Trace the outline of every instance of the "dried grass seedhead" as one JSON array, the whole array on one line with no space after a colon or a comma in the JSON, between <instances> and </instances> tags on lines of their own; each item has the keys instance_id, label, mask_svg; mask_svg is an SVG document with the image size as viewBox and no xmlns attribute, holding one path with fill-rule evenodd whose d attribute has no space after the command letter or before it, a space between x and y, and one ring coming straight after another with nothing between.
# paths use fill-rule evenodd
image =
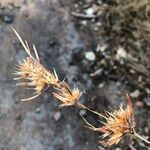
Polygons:
<instances>
[{"instance_id":1,"label":"dried grass seedhead","mask_svg":"<svg viewBox=\"0 0 150 150\"><path fill-rule=\"evenodd\" d=\"M99 116L99 117L103 117L106 121L106 123L102 122L104 126L97 128L95 127L89 123L83 118L86 123L90 129L96 131L101 132L103 133L102 138L104 140L98 141L101 143L105 145L105 146L110 145L117 144L125 134L130 133L149 144L150 144L150 141L147 140L142 137L139 134L138 135L134 129L135 124L133 114L133 110L131 100L128 94L125 95L126 101L127 101L127 105L126 109L120 106L119 110L113 110L113 112L107 112L107 115L105 116L97 112L90 109L82 104L78 101L82 93L80 92L78 88L70 89L68 85L63 81L63 82L59 81L59 80L55 71L52 73L44 68L41 64L40 61L38 54L34 45L33 46L35 57L32 56L28 43L25 41L24 43L23 41L17 32L12 28L16 34L25 50L28 55L22 62L18 64L16 72L14 73L16 77L13 79L21 81L16 85L19 86L26 86L26 87L34 90L35 91L34 96L22 100L27 101L25 100L30 100L37 97L38 96L45 90L49 87L52 86L55 91L53 94L55 98L56 98L62 102L63 103L58 106L62 107L75 105L73 106L83 109L85 109Z\"/></svg>"},{"instance_id":2,"label":"dried grass seedhead","mask_svg":"<svg viewBox=\"0 0 150 150\"><path fill-rule=\"evenodd\" d=\"M106 146L110 145L117 144L125 134L129 133L133 134L133 130L135 125L134 121L132 105L131 100L128 94L127 93L125 97L127 101L128 102L127 107L128 108L124 109L120 106L119 110L115 110L112 112L107 112L107 115L102 117L106 120L106 123L102 122L104 125L102 127L96 128L90 124L84 119L87 124L88 124L88 128L89 128L95 131L101 132L103 133L102 138L104 140L98 141L102 144ZM102 116L101 114L98 115Z\"/></svg>"},{"instance_id":3,"label":"dried grass seedhead","mask_svg":"<svg viewBox=\"0 0 150 150\"><path fill-rule=\"evenodd\" d=\"M23 41L17 32L13 29L23 46L28 55L29 56L25 58L21 64L20 62L18 66L17 67L17 71L15 72L15 76L17 76L13 79L17 80L21 80L21 82L15 85L20 86L26 86L26 87L34 90L35 91L35 95L32 97L24 99L22 99L23 101L28 100L34 99L34 98L38 96L46 89L50 86L57 85L59 81L56 73L54 69L54 73L52 73L44 68L40 63L39 57L35 47L33 44L33 48L35 55L35 59L31 53L31 52L27 42L25 41L24 43Z\"/></svg>"},{"instance_id":4,"label":"dried grass seedhead","mask_svg":"<svg viewBox=\"0 0 150 150\"><path fill-rule=\"evenodd\" d=\"M33 99L40 95L44 90L51 86L55 89L55 92L53 93L54 97L64 103L60 105L60 107L69 106L73 105L79 100L81 93L78 88L70 89L67 84L63 81L64 82L59 81L58 77L55 71L52 73L44 68L41 64L40 61L38 54L34 45L33 46L35 57L32 56L28 43L25 41L24 43L23 41L17 32L12 28L16 34L19 39L28 55L28 57L24 59L22 63L19 63L18 67L17 65L17 70L15 73L15 80L22 80L22 82L18 83L17 86L26 86L26 87L34 90L35 91L35 95L32 97L24 99L21 99L24 101Z\"/></svg>"},{"instance_id":5,"label":"dried grass seedhead","mask_svg":"<svg viewBox=\"0 0 150 150\"><path fill-rule=\"evenodd\" d=\"M55 97L63 103L60 105L59 106L61 107L75 105L76 103L79 99L81 95L81 93L78 88L70 89L66 83L65 82L61 82L59 86L55 87L56 92L53 93L54 97Z\"/></svg>"},{"instance_id":6,"label":"dried grass seedhead","mask_svg":"<svg viewBox=\"0 0 150 150\"><path fill-rule=\"evenodd\" d=\"M108 122L103 124L105 125L100 128L99 129L100 132L104 133L102 137L103 138L108 138L105 140L99 142L105 145L110 145L117 144L126 133L133 133L133 129L135 125L133 117L133 112L132 105L130 97L126 94L126 99L128 103L126 109L123 109L121 105L119 109L120 110L114 110L112 113L108 112L107 111L107 116L106 121Z\"/></svg>"}]
</instances>

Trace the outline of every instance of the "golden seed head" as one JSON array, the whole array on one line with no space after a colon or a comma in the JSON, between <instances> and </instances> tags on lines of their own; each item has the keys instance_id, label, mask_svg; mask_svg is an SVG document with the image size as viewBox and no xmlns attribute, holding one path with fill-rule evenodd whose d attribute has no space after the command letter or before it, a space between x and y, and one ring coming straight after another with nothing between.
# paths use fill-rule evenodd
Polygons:
<instances>
[{"instance_id":1,"label":"golden seed head","mask_svg":"<svg viewBox=\"0 0 150 150\"><path fill-rule=\"evenodd\" d=\"M49 72L45 69L43 69L43 66L39 65L40 64L34 61L29 57L28 57L22 61L24 62L19 64L16 73L15 71L16 78L13 79L17 80L21 80L21 82L15 85L20 86L25 86L34 90L36 95L37 93L38 95L46 88L52 85L56 85L58 83L58 79L53 74Z\"/></svg>"},{"instance_id":2,"label":"golden seed head","mask_svg":"<svg viewBox=\"0 0 150 150\"><path fill-rule=\"evenodd\" d=\"M35 91L35 95L32 97L25 99L21 99L24 100L30 100L38 96L46 89L50 86L57 85L59 80L58 79L57 75L54 69L54 74L49 71L48 71L40 64L40 60L36 49L34 45L33 46L34 53L35 55L35 59L31 54L30 49L28 44L27 41L23 42L23 41L17 32L12 28L16 34L25 50L28 55L28 57L24 59L22 63L19 63L18 68L17 66L17 71L15 72L16 78L13 79L18 80L22 80L22 82L17 84L17 86L25 86L34 90Z\"/></svg>"},{"instance_id":3,"label":"golden seed head","mask_svg":"<svg viewBox=\"0 0 150 150\"><path fill-rule=\"evenodd\" d=\"M36 49L34 45L33 46L35 57L32 55L28 44L27 41L24 42L17 32L12 28L15 33L19 39L26 52L28 56L26 59L24 59L22 63L19 63L17 70L15 73L16 76L15 80L22 80L22 82L17 84L19 86L25 86L34 90L35 91L35 95L32 97L24 99L22 99L23 101L28 100L30 100L37 97L38 96L46 89L50 86L55 87L56 92L52 94L57 98L64 103L60 105L60 107L74 105L79 98L81 94L81 92L77 89L79 88L75 88L71 90L70 90L68 86L65 82L60 82L56 73L54 69L54 73L52 73L44 68L40 63L40 60Z\"/></svg>"},{"instance_id":4,"label":"golden seed head","mask_svg":"<svg viewBox=\"0 0 150 150\"><path fill-rule=\"evenodd\" d=\"M15 75L19 77L17 78L13 78L16 79L21 79L25 81L26 82L24 82L26 86L33 86L37 87L41 85L45 85L56 84L57 82L57 80L54 75L47 71L43 70L43 67L37 63L32 60L31 58L27 57L27 58L23 60L23 63L19 63L17 70L15 74ZM39 91L42 91L42 87L41 90Z\"/></svg>"},{"instance_id":5,"label":"golden seed head","mask_svg":"<svg viewBox=\"0 0 150 150\"><path fill-rule=\"evenodd\" d=\"M126 133L132 133L133 129L135 125L133 116L133 112L131 100L129 96L129 95L126 94L126 99L128 103L126 109L124 109L120 106L119 110L115 110L111 113L107 112L107 117L105 118L107 122L103 124L105 125L101 127L100 126L99 131L103 133L102 138L104 138L105 139L99 142L105 145L105 146L110 145L117 144Z\"/></svg>"},{"instance_id":6,"label":"golden seed head","mask_svg":"<svg viewBox=\"0 0 150 150\"><path fill-rule=\"evenodd\" d=\"M53 93L54 97L55 97L63 103L60 105L59 106L61 107L74 105L79 99L81 95L81 93L78 88L75 88L71 90L65 82L61 82L60 85L55 88L56 92Z\"/></svg>"},{"instance_id":7,"label":"golden seed head","mask_svg":"<svg viewBox=\"0 0 150 150\"><path fill-rule=\"evenodd\" d=\"M115 110L112 112L107 112L107 114L108 115L104 116L100 114L98 115L102 117L107 121L105 122L106 123L102 122L104 125L101 127L97 128L90 124L84 119L84 121L88 124L88 128L89 128L95 131L101 132L104 134L101 136L103 140L101 140L98 142L106 146L110 146L114 144L117 144L125 134L134 132L133 131L133 129L135 125L133 114L133 112L131 100L128 94L127 93L125 97L127 101L128 102L127 107L128 108L124 109L120 106L119 110Z\"/></svg>"}]
</instances>

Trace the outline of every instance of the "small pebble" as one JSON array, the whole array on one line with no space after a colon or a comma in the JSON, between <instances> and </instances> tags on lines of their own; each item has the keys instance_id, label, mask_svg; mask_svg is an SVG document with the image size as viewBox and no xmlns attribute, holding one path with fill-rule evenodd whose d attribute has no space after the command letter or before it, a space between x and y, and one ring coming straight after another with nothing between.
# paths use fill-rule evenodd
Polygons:
<instances>
[{"instance_id":1,"label":"small pebble","mask_svg":"<svg viewBox=\"0 0 150 150\"><path fill-rule=\"evenodd\" d=\"M122 83L119 81L117 81L116 84L118 88L122 86Z\"/></svg>"},{"instance_id":2,"label":"small pebble","mask_svg":"<svg viewBox=\"0 0 150 150\"><path fill-rule=\"evenodd\" d=\"M130 73L135 74L136 73L135 70L131 69L130 70L129 69Z\"/></svg>"},{"instance_id":3,"label":"small pebble","mask_svg":"<svg viewBox=\"0 0 150 150\"><path fill-rule=\"evenodd\" d=\"M126 52L123 48L120 48L117 50L116 59L119 60L122 58L126 58L127 57L127 53Z\"/></svg>"},{"instance_id":4,"label":"small pebble","mask_svg":"<svg viewBox=\"0 0 150 150\"><path fill-rule=\"evenodd\" d=\"M86 110L80 110L79 113L81 115L85 115L86 114Z\"/></svg>"},{"instance_id":5,"label":"small pebble","mask_svg":"<svg viewBox=\"0 0 150 150\"><path fill-rule=\"evenodd\" d=\"M98 27L102 26L102 23L101 22L97 22L96 24Z\"/></svg>"},{"instance_id":6,"label":"small pebble","mask_svg":"<svg viewBox=\"0 0 150 150\"><path fill-rule=\"evenodd\" d=\"M94 23L95 23L95 18L91 19L91 22Z\"/></svg>"},{"instance_id":7,"label":"small pebble","mask_svg":"<svg viewBox=\"0 0 150 150\"><path fill-rule=\"evenodd\" d=\"M81 21L81 24L85 26L87 25L87 21L86 20L82 20L84 21Z\"/></svg>"},{"instance_id":8,"label":"small pebble","mask_svg":"<svg viewBox=\"0 0 150 150\"><path fill-rule=\"evenodd\" d=\"M130 94L132 96L130 97L136 98L140 95L140 91L138 90L136 90Z\"/></svg>"},{"instance_id":9,"label":"small pebble","mask_svg":"<svg viewBox=\"0 0 150 150\"><path fill-rule=\"evenodd\" d=\"M98 44L96 50L98 52L99 52L101 47L100 44Z\"/></svg>"},{"instance_id":10,"label":"small pebble","mask_svg":"<svg viewBox=\"0 0 150 150\"><path fill-rule=\"evenodd\" d=\"M88 15L89 17L93 17L94 13L94 9L93 8L89 8L85 11L86 15Z\"/></svg>"},{"instance_id":11,"label":"small pebble","mask_svg":"<svg viewBox=\"0 0 150 150\"><path fill-rule=\"evenodd\" d=\"M103 82L99 84L98 87L100 89L102 89L104 87L105 83L106 82Z\"/></svg>"},{"instance_id":12,"label":"small pebble","mask_svg":"<svg viewBox=\"0 0 150 150\"><path fill-rule=\"evenodd\" d=\"M108 46L105 44L101 46L100 45L99 49L102 53L103 52L107 49Z\"/></svg>"},{"instance_id":13,"label":"small pebble","mask_svg":"<svg viewBox=\"0 0 150 150\"><path fill-rule=\"evenodd\" d=\"M4 18L3 18L5 23L12 23L13 21L13 20L12 16L8 15L5 15Z\"/></svg>"},{"instance_id":14,"label":"small pebble","mask_svg":"<svg viewBox=\"0 0 150 150\"><path fill-rule=\"evenodd\" d=\"M122 150L120 148L116 148L116 150Z\"/></svg>"},{"instance_id":15,"label":"small pebble","mask_svg":"<svg viewBox=\"0 0 150 150\"><path fill-rule=\"evenodd\" d=\"M138 77L138 82L142 82L143 79L141 75Z\"/></svg>"},{"instance_id":16,"label":"small pebble","mask_svg":"<svg viewBox=\"0 0 150 150\"><path fill-rule=\"evenodd\" d=\"M106 66L107 64L106 59L103 59L99 62L102 64Z\"/></svg>"},{"instance_id":17,"label":"small pebble","mask_svg":"<svg viewBox=\"0 0 150 150\"><path fill-rule=\"evenodd\" d=\"M90 61L94 61L96 58L96 57L93 51L90 51L85 53L85 58Z\"/></svg>"},{"instance_id":18,"label":"small pebble","mask_svg":"<svg viewBox=\"0 0 150 150\"><path fill-rule=\"evenodd\" d=\"M37 107L35 111L36 113L40 113L41 110L40 107Z\"/></svg>"},{"instance_id":19,"label":"small pebble","mask_svg":"<svg viewBox=\"0 0 150 150\"><path fill-rule=\"evenodd\" d=\"M76 7L74 8L78 8L78 4L73 5Z\"/></svg>"},{"instance_id":20,"label":"small pebble","mask_svg":"<svg viewBox=\"0 0 150 150\"><path fill-rule=\"evenodd\" d=\"M94 31L98 31L99 28L98 27L94 27Z\"/></svg>"},{"instance_id":21,"label":"small pebble","mask_svg":"<svg viewBox=\"0 0 150 150\"><path fill-rule=\"evenodd\" d=\"M58 111L55 113L54 112L53 118L56 120L54 121L58 121L60 119L61 115L62 114Z\"/></svg>"},{"instance_id":22,"label":"small pebble","mask_svg":"<svg viewBox=\"0 0 150 150\"><path fill-rule=\"evenodd\" d=\"M148 88L147 88L144 90L148 93L146 94L150 94L150 89Z\"/></svg>"},{"instance_id":23,"label":"small pebble","mask_svg":"<svg viewBox=\"0 0 150 150\"><path fill-rule=\"evenodd\" d=\"M150 107L150 98L145 98L144 101L145 105L149 107Z\"/></svg>"},{"instance_id":24,"label":"small pebble","mask_svg":"<svg viewBox=\"0 0 150 150\"><path fill-rule=\"evenodd\" d=\"M144 130L146 133L149 133L149 127L145 127Z\"/></svg>"}]
</instances>

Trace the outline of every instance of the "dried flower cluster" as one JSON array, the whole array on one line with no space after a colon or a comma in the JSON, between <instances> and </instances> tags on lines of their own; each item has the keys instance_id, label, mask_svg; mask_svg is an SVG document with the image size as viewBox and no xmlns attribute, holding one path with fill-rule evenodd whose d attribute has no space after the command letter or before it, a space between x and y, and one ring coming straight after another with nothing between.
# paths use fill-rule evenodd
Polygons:
<instances>
[{"instance_id":1,"label":"dried flower cluster","mask_svg":"<svg viewBox=\"0 0 150 150\"><path fill-rule=\"evenodd\" d=\"M60 107L69 106L75 106L82 109L85 109L105 119L106 121L107 122L102 122L104 126L96 128L93 125L89 123L83 117L83 119L86 123L88 128L92 130L97 131L103 133L102 138L104 140L102 140L98 142L102 144L105 146L110 146L118 143L125 134L129 133L144 141L149 144L150 144L150 142L143 138L135 132L134 128L135 126L133 111L131 100L128 94L125 95L125 96L127 103L127 107L124 109L121 105L119 109L120 110L113 110L113 112L107 112L107 115L105 116L97 112L90 109L78 101L82 93L78 88L76 88L70 89L68 85L67 85L65 81L60 81L55 71L55 69L53 73L44 68L41 64L40 61L38 54L34 45L33 46L35 57L32 55L28 44L27 41L23 42L23 41L17 32L12 28L22 44L22 45L27 53L28 56L24 59L22 63L19 63L17 67L17 71L14 73L16 77L13 79L21 81L21 82L15 85L20 86L24 86L26 87L34 90L34 96L25 99L21 99L24 101L33 99L39 96L44 91L48 88L51 87L54 89L53 96L58 99L62 103L58 106Z\"/></svg>"},{"instance_id":2,"label":"dried flower cluster","mask_svg":"<svg viewBox=\"0 0 150 150\"><path fill-rule=\"evenodd\" d=\"M65 106L69 106L73 105L79 100L81 93L78 88L70 89L68 85L63 81L59 81L58 77L54 69L54 73L51 72L46 69L40 64L40 60L38 54L34 45L33 44L33 49L35 54L35 58L32 56L31 51L27 42L28 41L23 42L23 41L17 32L12 28L19 39L28 55L28 57L24 59L22 63L18 63L20 64L17 67L17 71L13 74L17 77L13 78L16 80L23 80L23 81L15 85L20 86L25 86L25 87L33 89L35 91L35 95L31 97L23 99L22 100L22 101L31 100L39 96L45 90L50 87L53 87L55 91L53 94L54 96L55 97L63 103L59 106L61 107Z\"/></svg>"},{"instance_id":3,"label":"dried flower cluster","mask_svg":"<svg viewBox=\"0 0 150 150\"><path fill-rule=\"evenodd\" d=\"M104 133L102 137L104 137L102 138L108 137L108 139L100 142L103 143L107 145L110 145L117 144L120 140L126 133L130 133L133 134L133 129L135 125L134 119L133 116L133 112L131 100L129 96L129 95L126 94L126 99L128 103L126 109L123 109L121 105L119 110L114 110L112 113L108 112L106 113L108 114L106 118L107 123L106 123L100 128L99 129L100 132Z\"/></svg>"},{"instance_id":4,"label":"dried flower cluster","mask_svg":"<svg viewBox=\"0 0 150 150\"><path fill-rule=\"evenodd\" d=\"M54 97L55 97L64 103L60 105L60 107L67 106L75 105L76 103L79 99L81 95L81 93L78 88L73 88L75 89L70 90L68 86L65 82L62 82L59 87L57 87L59 86L55 87L56 91L57 92L53 93Z\"/></svg>"},{"instance_id":5,"label":"dried flower cluster","mask_svg":"<svg viewBox=\"0 0 150 150\"><path fill-rule=\"evenodd\" d=\"M36 95L32 97L25 99L22 100L30 100L40 95L47 87L51 85L55 85L58 84L57 76L51 73L46 70L44 70L42 66L37 62L33 61L32 58L28 57L25 59L24 59L22 63L19 63L18 68L15 74L17 77L13 79L18 80L24 80L20 83L16 84L18 86L25 86L29 88L33 88L35 92Z\"/></svg>"},{"instance_id":6,"label":"dried flower cluster","mask_svg":"<svg viewBox=\"0 0 150 150\"><path fill-rule=\"evenodd\" d=\"M135 125L133 114L133 112L131 100L128 94L126 94L126 97L125 97L128 103L126 109L123 109L121 105L119 109L120 110L115 110L112 112L107 112L107 114L108 115L104 116L100 114L98 115L101 116L106 120L106 123L105 123L101 121L104 125L101 127L99 127L97 128L90 124L84 119L87 124L88 124L88 128L89 128L95 131L101 132L103 133L102 138L103 139L105 140L99 141L99 142L105 146L110 145L117 144L125 134L129 133L133 134L133 130Z\"/></svg>"}]
</instances>

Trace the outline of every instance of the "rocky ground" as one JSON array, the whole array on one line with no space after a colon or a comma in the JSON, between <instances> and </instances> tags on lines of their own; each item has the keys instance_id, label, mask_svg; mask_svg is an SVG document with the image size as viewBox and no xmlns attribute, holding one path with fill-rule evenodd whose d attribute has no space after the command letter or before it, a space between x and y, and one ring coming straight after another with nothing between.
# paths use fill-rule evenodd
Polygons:
<instances>
[{"instance_id":1,"label":"rocky ground","mask_svg":"<svg viewBox=\"0 0 150 150\"><path fill-rule=\"evenodd\" d=\"M41 96L29 102L20 102L20 99L32 94L31 92L14 86L16 82L13 79L13 73L15 69L15 65L24 58L26 54L13 31L10 27L13 26L23 38L27 40L30 44L35 43L42 63L46 68L52 70L54 66L61 80L67 76L67 83L72 87L75 85L84 92L80 100L83 103L95 110L102 112L109 110L109 106L117 106L123 101L123 91L131 92L135 111L135 115L137 123L137 131L147 139L150 132L150 126L149 95L147 94L149 83L145 84L143 77L146 77L146 82L149 82L149 67L146 67L146 72L143 76L143 70L139 74L140 69L134 70L136 63L128 63L129 67L124 66L124 61L119 57L125 57L126 53L122 47L115 47L112 40L107 37L102 35L100 31L96 28L101 24L97 22L93 26L86 20L72 15L72 12L76 12L77 8L82 7L84 3L67 0L64 1L54 0L49 1L45 0L26 0L22 1L12 0L1 0L0 5L1 6L0 13L0 150L92 150L103 149L120 150L146 150L149 148L143 142L137 141L132 138L126 137L116 146L105 148L98 144L99 136L98 134L89 130L84 127L84 123L79 114L83 114L89 122L93 122L93 124L98 125L97 117L83 110L76 109L71 107L67 108L58 109L58 102L50 95L48 91ZM111 43L111 47L117 51L117 55L112 50L110 53L110 47L109 42ZM112 70L112 66L116 66L118 71ZM146 66L145 61L141 66ZM149 56L148 53L144 55ZM145 57L144 60L149 59ZM115 58L109 57L114 56Z\"/></svg>"}]
</instances>

